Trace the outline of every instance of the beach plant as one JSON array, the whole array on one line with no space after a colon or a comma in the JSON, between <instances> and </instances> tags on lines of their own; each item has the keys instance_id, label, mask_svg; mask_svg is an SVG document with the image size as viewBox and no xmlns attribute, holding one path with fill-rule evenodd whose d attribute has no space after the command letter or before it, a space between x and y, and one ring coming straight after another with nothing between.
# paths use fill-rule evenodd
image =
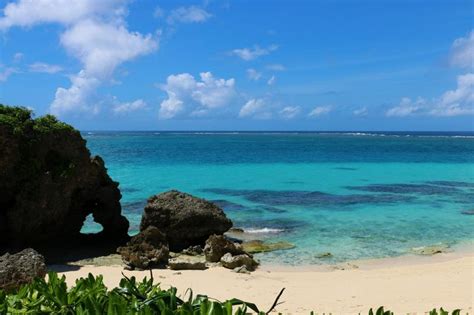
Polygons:
<instances>
[{"instance_id":1,"label":"beach plant","mask_svg":"<svg viewBox=\"0 0 474 315\"><path fill-rule=\"evenodd\" d=\"M178 297L176 288L162 290L159 285L154 283L152 277L137 281L135 277L123 277L118 287L109 291L103 281L103 277L89 274L88 277L76 280L75 286L68 289L65 276L60 277L55 273L49 273L47 279L36 279L30 284L24 286L14 292L7 293L0 290L0 314L78 314L82 315L103 314L143 315L154 314L214 314L218 315L245 314L252 312L260 314L266 314L259 310L255 304L243 301L236 298L221 302L204 295L194 295L191 289L185 293L186 299Z\"/></svg>"},{"instance_id":2,"label":"beach plant","mask_svg":"<svg viewBox=\"0 0 474 315\"><path fill-rule=\"evenodd\" d=\"M52 271L46 279L37 279L13 292L7 292L0 290L0 314L13 314L96 315L102 314L113 315L148 315L159 314L172 315L176 314L183 315L242 315L252 313L261 315L270 313L280 304L279 300L283 293L284 289L281 290L269 310L265 312L260 310L255 304L234 298L222 302L204 295L199 294L195 295L191 289L186 290L184 297L178 296L177 289L173 287L165 290L161 289L159 283L155 283L151 272L149 277L139 281L134 277L123 276L118 287L110 290L105 286L102 275L94 276L90 274L84 278L77 279L74 286L68 288L65 276L60 277ZM375 310L370 309L368 315L391 315L395 313L380 307ZM448 315L450 314L442 308L430 310L429 315ZM459 315L461 310L454 310L451 315Z\"/></svg>"}]
</instances>

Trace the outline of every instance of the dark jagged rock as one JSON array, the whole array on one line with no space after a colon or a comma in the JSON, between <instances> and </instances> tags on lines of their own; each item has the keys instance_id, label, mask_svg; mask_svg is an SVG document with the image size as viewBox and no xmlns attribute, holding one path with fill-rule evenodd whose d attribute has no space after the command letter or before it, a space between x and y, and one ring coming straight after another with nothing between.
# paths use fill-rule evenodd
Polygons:
<instances>
[{"instance_id":1,"label":"dark jagged rock","mask_svg":"<svg viewBox=\"0 0 474 315\"><path fill-rule=\"evenodd\" d=\"M122 255L123 262L131 268L145 269L156 266L163 266L168 263L169 251L165 235L157 228L153 226L149 226L131 239L126 245L117 249L117 252Z\"/></svg>"},{"instance_id":2,"label":"dark jagged rock","mask_svg":"<svg viewBox=\"0 0 474 315\"><path fill-rule=\"evenodd\" d=\"M18 288L22 285L29 283L35 278L43 278L46 274L47 270L45 264L44 257L34 250L30 248L21 251L15 254L11 254L7 253L0 257L0 290L4 290L9 291Z\"/></svg>"},{"instance_id":3,"label":"dark jagged rock","mask_svg":"<svg viewBox=\"0 0 474 315\"><path fill-rule=\"evenodd\" d=\"M199 245L194 245L196 246L191 246L185 249L180 253L184 255L194 256L198 256L203 254L203 248Z\"/></svg>"},{"instance_id":4,"label":"dark jagged rock","mask_svg":"<svg viewBox=\"0 0 474 315\"><path fill-rule=\"evenodd\" d=\"M231 269L235 269L239 267L245 266L246 270L250 271L254 271L258 265L258 262L252 258L252 257L247 254L233 255L230 253L226 253L220 260L221 264L226 268Z\"/></svg>"},{"instance_id":5,"label":"dark jagged rock","mask_svg":"<svg viewBox=\"0 0 474 315\"><path fill-rule=\"evenodd\" d=\"M212 203L200 198L174 190L172 190L149 198L142 217L140 229L143 230L150 226L155 226L167 235L168 242L171 250L180 250L188 247L192 245L203 245L207 238L213 234L222 234L232 227L232 223L226 216L222 209Z\"/></svg>"},{"instance_id":6,"label":"dark jagged rock","mask_svg":"<svg viewBox=\"0 0 474 315\"><path fill-rule=\"evenodd\" d=\"M28 246L42 247L62 242L69 245L71 240L77 240L84 221L88 215L92 214L95 222L102 224L103 230L98 236L103 240L120 243L127 239L128 221L121 214L120 200L121 196L117 183L108 176L103 160L99 157L91 157L85 141L77 130L49 115L35 119L31 118L31 112L26 109L0 105L0 244L0 248L24 248Z\"/></svg>"},{"instance_id":7,"label":"dark jagged rock","mask_svg":"<svg viewBox=\"0 0 474 315\"><path fill-rule=\"evenodd\" d=\"M207 240L204 249L204 253L207 261L212 262L219 262L222 256L223 256L227 253L231 253L233 255L237 255L245 253L241 245L228 240L225 236L221 235L211 235Z\"/></svg>"}]
</instances>

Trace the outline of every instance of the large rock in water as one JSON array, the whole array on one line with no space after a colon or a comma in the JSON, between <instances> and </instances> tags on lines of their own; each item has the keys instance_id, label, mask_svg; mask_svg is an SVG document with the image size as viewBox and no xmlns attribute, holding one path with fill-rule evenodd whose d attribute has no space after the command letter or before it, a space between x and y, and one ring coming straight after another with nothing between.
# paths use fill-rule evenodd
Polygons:
<instances>
[{"instance_id":1,"label":"large rock in water","mask_svg":"<svg viewBox=\"0 0 474 315\"><path fill-rule=\"evenodd\" d=\"M4 290L8 291L16 289L22 285L29 283L36 277L43 278L46 274L47 270L45 264L44 257L32 249L29 248L15 254L11 254L7 253L0 257L0 290Z\"/></svg>"},{"instance_id":2,"label":"large rock in water","mask_svg":"<svg viewBox=\"0 0 474 315\"><path fill-rule=\"evenodd\" d=\"M108 175L102 159L98 156L92 157L86 146L86 142L77 130L49 115L34 119L28 109L0 105L0 252L7 247L23 248L31 245L41 247L47 244L67 243L78 236L87 216L92 214L95 221L103 226L101 237L119 242L127 238L128 222L121 214L120 193L118 186Z\"/></svg>"},{"instance_id":3,"label":"large rock in water","mask_svg":"<svg viewBox=\"0 0 474 315\"><path fill-rule=\"evenodd\" d=\"M140 226L141 231L145 229L149 226L154 226L166 234L171 250L180 250L193 245L203 245L208 237L213 234L222 234L232 227L232 222L226 216L222 209L210 202L176 190L172 190L149 198L143 214Z\"/></svg>"}]
</instances>

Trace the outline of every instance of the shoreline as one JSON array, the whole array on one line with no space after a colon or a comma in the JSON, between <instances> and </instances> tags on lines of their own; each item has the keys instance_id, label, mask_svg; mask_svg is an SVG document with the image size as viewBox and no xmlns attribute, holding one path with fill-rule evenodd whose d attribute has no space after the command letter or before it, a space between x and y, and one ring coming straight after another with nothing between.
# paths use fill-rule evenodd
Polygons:
<instances>
[{"instance_id":1,"label":"shoreline","mask_svg":"<svg viewBox=\"0 0 474 315\"><path fill-rule=\"evenodd\" d=\"M252 274L238 274L222 267L213 267L203 271L191 270L175 271L167 269L153 269L154 280L161 283L162 288L177 287L179 295L183 296L189 287L194 293L204 294L220 300L226 300L234 297L255 303L262 309L266 309L270 306L281 288L286 288L281 300L285 302L276 308L277 312L297 314L309 314L310 310L318 313L349 314L367 313L369 309L382 306L396 313L423 314L431 309L441 307L451 311L460 307L465 312L473 313L474 307L474 248L471 246L459 248L451 252L427 256L406 255L397 257L354 261L336 265L346 266L346 268L336 268L332 265L304 266L288 266L262 265ZM102 274L106 285L110 287L116 287L123 273L128 276L134 276L139 279L150 276L150 271L127 271L118 265L109 266L77 265L51 265L50 268L65 276L69 285L74 284L75 279L86 276L89 272L95 275Z\"/></svg>"}]
</instances>

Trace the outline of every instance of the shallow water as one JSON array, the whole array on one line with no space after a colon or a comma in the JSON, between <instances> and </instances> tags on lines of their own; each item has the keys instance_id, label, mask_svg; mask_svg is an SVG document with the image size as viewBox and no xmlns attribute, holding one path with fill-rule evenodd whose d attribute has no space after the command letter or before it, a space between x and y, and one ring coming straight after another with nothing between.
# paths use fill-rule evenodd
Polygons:
<instances>
[{"instance_id":1,"label":"shallow water","mask_svg":"<svg viewBox=\"0 0 474 315\"><path fill-rule=\"evenodd\" d=\"M131 224L130 234L136 233L146 199L151 195L171 189L177 189L215 201L222 206L237 227L241 227L261 239L290 241L296 245L295 249L258 255L265 262L292 264L314 264L401 255L415 247L440 243L453 245L474 239L474 216L461 213L474 208L474 134L398 133L384 134L348 133L200 133L127 132L83 132L92 153L103 157L113 179L120 182L123 209ZM99 228L87 220L84 231L93 231ZM332 258L319 259L317 255L323 252L332 252Z\"/></svg>"}]
</instances>

